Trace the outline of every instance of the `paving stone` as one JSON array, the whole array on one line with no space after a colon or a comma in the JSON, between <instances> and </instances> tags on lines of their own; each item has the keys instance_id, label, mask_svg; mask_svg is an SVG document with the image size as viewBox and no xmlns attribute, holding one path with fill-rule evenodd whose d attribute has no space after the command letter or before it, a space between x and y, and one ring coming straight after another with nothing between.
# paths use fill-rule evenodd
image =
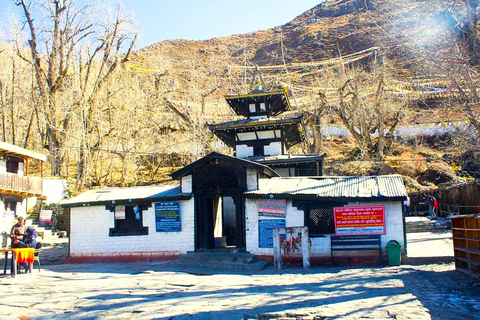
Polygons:
<instances>
[{"instance_id":1,"label":"paving stone","mask_svg":"<svg viewBox=\"0 0 480 320\"><path fill-rule=\"evenodd\" d=\"M349 268L345 267L314 267L306 271L300 268L286 266L280 273L270 266L260 271L183 268L167 262L145 263L53 264L45 264L41 272L20 275L15 278L0 275L0 319L17 319L22 315L31 319L242 319L246 314L263 320L262 315L273 315L287 319L388 319L477 319L480 312L480 286L477 281L454 270L454 263L431 262L388 267ZM451 245L451 233L416 233L407 235L409 254L419 259L426 255L430 260L454 254Z\"/></svg>"}]
</instances>

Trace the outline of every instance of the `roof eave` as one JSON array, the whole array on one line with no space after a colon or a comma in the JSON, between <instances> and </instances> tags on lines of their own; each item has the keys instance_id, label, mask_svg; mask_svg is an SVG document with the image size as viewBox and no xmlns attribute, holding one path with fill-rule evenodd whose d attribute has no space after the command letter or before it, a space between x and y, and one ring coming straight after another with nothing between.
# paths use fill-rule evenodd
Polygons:
<instances>
[{"instance_id":1,"label":"roof eave","mask_svg":"<svg viewBox=\"0 0 480 320\"><path fill-rule=\"evenodd\" d=\"M59 205L65 208L77 207L88 206L98 206L110 204L114 201L116 205L129 205L143 203L148 203L160 201L190 200L192 196L191 194L181 194L181 195L161 197L144 198L138 199L133 199L111 200L107 200L88 202L62 203Z\"/></svg>"}]
</instances>

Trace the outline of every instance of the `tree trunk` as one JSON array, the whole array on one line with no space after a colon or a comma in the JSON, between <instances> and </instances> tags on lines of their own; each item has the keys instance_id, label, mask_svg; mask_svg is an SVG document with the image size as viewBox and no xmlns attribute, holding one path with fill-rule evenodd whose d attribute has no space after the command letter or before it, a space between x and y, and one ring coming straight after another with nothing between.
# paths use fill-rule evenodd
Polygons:
<instances>
[{"instance_id":1,"label":"tree trunk","mask_svg":"<svg viewBox=\"0 0 480 320\"><path fill-rule=\"evenodd\" d=\"M309 147L309 152L311 153L318 154L321 152L322 148L321 124L321 117L318 115L312 115L310 119L308 121L308 125L309 127L312 131L313 138L313 142Z\"/></svg>"}]
</instances>

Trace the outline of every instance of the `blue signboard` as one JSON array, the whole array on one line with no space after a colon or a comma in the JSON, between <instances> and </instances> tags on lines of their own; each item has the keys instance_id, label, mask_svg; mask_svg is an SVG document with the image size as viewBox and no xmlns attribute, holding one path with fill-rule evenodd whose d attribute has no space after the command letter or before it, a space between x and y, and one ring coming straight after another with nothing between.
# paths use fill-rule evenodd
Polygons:
<instances>
[{"instance_id":1,"label":"blue signboard","mask_svg":"<svg viewBox=\"0 0 480 320\"><path fill-rule=\"evenodd\" d=\"M177 232L181 231L181 226L180 209L179 202L155 202L155 210L156 232Z\"/></svg>"},{"instance_id":2,"label":"blue signboard","mask_svg":"<svg viewBox=\"0 0 480 320\"><path fill-rule=\"evenodd\" d=\"M259 240L259 248L273 248L273 228L281 228L285 227L285 219L266 219L264 220L258 220Z\"/></svg>"}]
</instances>

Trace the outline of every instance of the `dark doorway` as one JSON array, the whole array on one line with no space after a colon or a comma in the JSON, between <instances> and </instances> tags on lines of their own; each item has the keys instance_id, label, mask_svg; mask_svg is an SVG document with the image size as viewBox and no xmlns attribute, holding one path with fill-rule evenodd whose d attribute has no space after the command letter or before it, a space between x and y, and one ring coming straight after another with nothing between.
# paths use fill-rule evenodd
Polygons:
<instances>
[{"instance_id":1,"label":"dark doorway","mask_svg":"<svg viewBox=\"0 0 480 320\"><path fill-rule=\"evenodd\" d=\"M196 250L205 250L219 248L232 248L243 249L245 246L244 216L243 207L238 205L236 199L242 199L241 195L212 196L214 195L198 195L196 215Z\"/></svg>"}]
</instances>

